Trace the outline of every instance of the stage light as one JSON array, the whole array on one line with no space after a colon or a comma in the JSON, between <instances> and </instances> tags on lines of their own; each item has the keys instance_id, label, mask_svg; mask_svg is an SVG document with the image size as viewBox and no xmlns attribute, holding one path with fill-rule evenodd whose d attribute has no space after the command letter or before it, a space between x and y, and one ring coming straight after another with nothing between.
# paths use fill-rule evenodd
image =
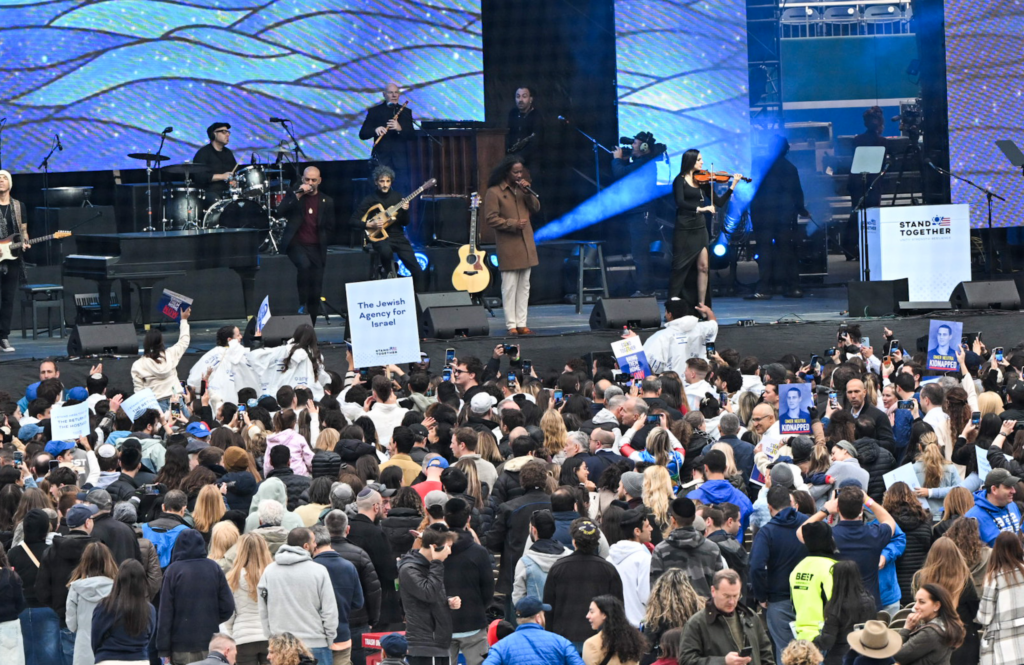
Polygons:
<instances>
[{"instance_id":1,"label":"stage light","mask_svg":"<svg viewBox=\"0 0 1024 665\"><path fill-rule=\"evenodd\" d=\"M426 272L429 265L429 258L425 253L418 251L414 252L417 263L422 271ZM401 260L396 257L398 275L402 277L411 277L411 274L408 269Z\"/></svg>"},{"instance_id":2,"label":"stage light","mask_svg":"<svg viewBox=\"0 0 1024 665\"><path fill-rule=\"evenodd\" d=\"M494 268L498 268L498 257L496 253L491 253L489 256L489 260L491 264Z\"/></svg>"},{"instance_id":3,"label":"stage light","mask_svg":"<svg viewBox=\"0 0 1024 665\"><path fill-rule=\"evenodd\" d=\"M727 249L727 245L720 241L713 246L713 252L715 256L722 257L726 255Z\"/></svg>"}]
</instances>

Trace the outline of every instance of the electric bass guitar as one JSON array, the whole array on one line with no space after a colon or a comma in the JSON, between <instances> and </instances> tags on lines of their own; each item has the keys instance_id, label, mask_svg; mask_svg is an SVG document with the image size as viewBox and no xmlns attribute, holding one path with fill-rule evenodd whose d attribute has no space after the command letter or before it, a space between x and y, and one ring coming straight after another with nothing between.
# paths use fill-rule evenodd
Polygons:
<instances>
[{"instance_id":1,"label":"electric bass guitar","mask_svg":"<svg viewBox=\"0 0 1024 665\"><path fill-rule=\"evenodd\" d=\"M376 242L388 238L386 228L395 222L395 217L400 209L425 191L435 186L437 179L431 178L418 188L396 204L385 209L382 204L377 203L370 207L364 215L361 220L365 225L371 221L383 221L383 227L376 229L366 229L365 233L369 240Z\"/></svg>"},{"instance_id":2,"label":"electric bass guitar","mask_svg":"<svg viewBox=\"0 0 1024 665\"><path fill-rule=\"evenodd\" d=\"M0 240L0 263L17 259L21 256L21 252L23 245L20 234L16 233ZM68 231L58 231L52 234L30 239L29 244L32 246L42 243L69 237L73 234Z\"/></svg>"},{"instance_id":3,"label":"electric bass guitar","mask_svg":"<svg viewBox=\"0 0 1024 665\"><path fill-rule=\"evenodd\" d=\"M483 291L490 285L490 273L485 264L486 252L478 249L476 245L478 210L480 203L479 195L475 191L471 196L470 208L471 212L471 219L469 244L459 248L459 262L452 276L452 283L456 290L471 293L478 293Z\"/></svg>"}]
</instances>

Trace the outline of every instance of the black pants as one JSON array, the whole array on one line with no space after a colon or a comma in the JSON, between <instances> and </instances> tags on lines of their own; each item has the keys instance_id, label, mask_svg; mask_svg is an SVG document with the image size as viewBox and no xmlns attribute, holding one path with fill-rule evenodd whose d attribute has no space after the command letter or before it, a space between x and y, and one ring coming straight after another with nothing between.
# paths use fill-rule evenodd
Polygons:
<instances>
[{"instance_id":1,"label":"black pants","mask_svg":"<svg viewBox=\"0 0 1024 665\"><path fill-rule=\"evenodd\" d=\"M371 243L375 250L380 254L382 263L386 271L389 271L396 254L409 271L412 277L415 292L421 292L421 282L423 278L423 271L416 260L414 249L406 236L399 231L389 232L389 237L383 240Z\"/></svg>"},{"instance_id":2,"label":"black pants","mask_svg":"<svg viewBox=\"0 0 1024 665\"><path fill-rule=\"evenodd\" d=\"M11 330L12 319L22 272L22 265L20 259L0 264L0 339L9 337Z\"/></svg>"},{"instance_id":3,"label":"black pants","mask_svg":"<svg viewBox=\"0 0 1024 665\"><path fill-rule=\"evenodd\" d=\"M319 245L305 245L294 242L288 247L287 254L297 271L297 289L300 306L304 306L314 325L319 313L325 268L323 254Z\"/></svg>"},{"instance_id":4,"label":"black pants","mask_svg":"<svg viewBox=\"0 0 1024 665\"><path fill-rule=\"evenodd\" d=\"M759 283L758 290L765 293L770 293L774 290L780 292L791 292L799 287L799 263L798 254L799 228L794 225L771 226L755 230L757 246L759 274Z\"/></svg>"},{"instance_id":5,"label":"black pants","mask_svg":"<svg viewBox=\"0 0 1024 665\"><path fill-rule=\"evenodd\" d=\"M446 656L431 657L427 656L407 656L407 661L409 665L450 665L450 658Z\"/></svg>"},{"instance_id":6,"label":"black pants","mask_svg":"<svg viewBox=\"0 0 1024 665\"><path fill-rule=\"evenodd\" d=\"M651 267L650 248L652 240L652 231L646 213L637 215L630 215L626 220L629 226L632 259L636 270L635 277L635 289L645 294L653 292L651 276Z\"/></svg>"}]
</instances>

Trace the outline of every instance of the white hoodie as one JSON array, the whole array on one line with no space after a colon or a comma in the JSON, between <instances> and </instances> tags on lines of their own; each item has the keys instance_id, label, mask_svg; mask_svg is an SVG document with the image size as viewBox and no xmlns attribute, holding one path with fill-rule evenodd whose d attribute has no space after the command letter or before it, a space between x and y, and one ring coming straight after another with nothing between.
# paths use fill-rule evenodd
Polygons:
<instances>
[{"instance_id":1,"label":"white hoodie","mask_svg":"<svg viewBox=\"0 0 1024 665\"><path fill-rule=\"evenodd\" d=\"M627 618L633 626L640 627L650 595L650 573L652 554L644 544L628 540L622 540L613 544L610 548L609 560L615 567L622 581L624 605Z\"/></svg>"},{"instance_id":2,"label":"white hoodie","mask_svg":"<svg viewBox=\"0 0 1024 665\"><path fill-rule=\"evenodd\" d=\"M699 321L695 316L685 316L663 324L664 328L651 335L643 345L644 352L653 373L658 374L668 371L675 371L681 375L685 369L686 361L691 358L706 359L706 343L714 341L717 337L718 325L717 321Z\"/></svg>"}]
</instances>

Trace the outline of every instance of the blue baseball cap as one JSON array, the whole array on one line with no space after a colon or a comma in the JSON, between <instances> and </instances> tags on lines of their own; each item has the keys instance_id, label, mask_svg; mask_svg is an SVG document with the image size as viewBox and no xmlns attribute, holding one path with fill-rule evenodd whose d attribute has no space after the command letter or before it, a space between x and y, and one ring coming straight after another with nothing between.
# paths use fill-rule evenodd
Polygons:
<instances>
[{"instance_id":1,"label":"blue baseball cap","mask_svg":"<svg viewBox=\"0 0 1024 665\"><path fill-rule=\"evenodd\" d=\"M17 438L23 442L33 439L36 436L43 431L42 427L34 423L22 425L18 432Z\"/></svg>"},{"instance_id":2,"label":"blue baseball cap","mask_svg":"<svg viewBox=\"0 0 1024 665\"><path fill-rule=\"evenodd\" d=\"M449 468L449 464L445 458L439 456L433 458L427 463L426 468L438 468L445 469Z\"/></svg>"},{"instance_id":3,"label":"blue baseball cap","mask_svg":"<svg viewBox=\"0 0 1024 665\"><path fill-rule=\"evenodd\" d=\"M53 440L45 445L45 452L56 458L67 450L73 449L77 446L74 442Z\"/></svg>"},{"instance_id":4,"label":"blue baseball cap","mask_svg":"<svg viewBox=\"0 0 1024 665\"><path fill-rule=\"evenodd\" d=\"M81 503L73 506L69 509L66 515L66 521L69 528L77 528L83 526L87 520L95 516L99 511L98 507L89 503Z\"/></svg>"},{"instance_id":5,"label":"blue baseball cap","mask_svg":"<svg viewBox=\"0 0 1024 665\"><path fill-rule=\"evenodd\" d=\"M89 396L86 388L79 386L69 389L65 395L66 401L83 401L87 400Z\"/></svg>"},{"instance_id":6,"label":"blue baseball cap","mask_svg":"<svg viewBox=\"0 0 1024 665\"><path fill-rule=\"evenodd\" d=\"M523 618L535 616L542 611L549 612L552 610L552 606L544 603L536 597L528 595L519 600L515 605L516 612L517 616Z\"/></svg>"},{"instance_id":7,"label":"blue baseball cap","mask_svg":"<svg viewBox=\"0 0 1024 665\"><path fill-rule=\"evenodd\" d=\"M26 398L30 401L37 399L38 395L37 391L39 386L41 382L38 381L29 385L26 390Z\"/></svg>"},{"instance_id":8,"label":"blue baseball cap","mask_svg":"<svg viewBox=\"0 0 1024 665\"><path fill-rule=\"evenodd\" d=\"M408 643L407 639L404 635L397 633L391 633L380 638L380 645L387 656L394 657L403 657L407 654L408 648Z\"/></svg>"},{"instance_id":9,"label":"blue baseball cap","mask_svg":"<svg viewBox=\"0 0 1024 665\"><path fill-rule=\"evenodd\" d=\"M210 436L211 432L207 425L202 422L194 422L187 425L186 431L194 437L199 438L204 438Z\"/></svg>"}]
</instances>

